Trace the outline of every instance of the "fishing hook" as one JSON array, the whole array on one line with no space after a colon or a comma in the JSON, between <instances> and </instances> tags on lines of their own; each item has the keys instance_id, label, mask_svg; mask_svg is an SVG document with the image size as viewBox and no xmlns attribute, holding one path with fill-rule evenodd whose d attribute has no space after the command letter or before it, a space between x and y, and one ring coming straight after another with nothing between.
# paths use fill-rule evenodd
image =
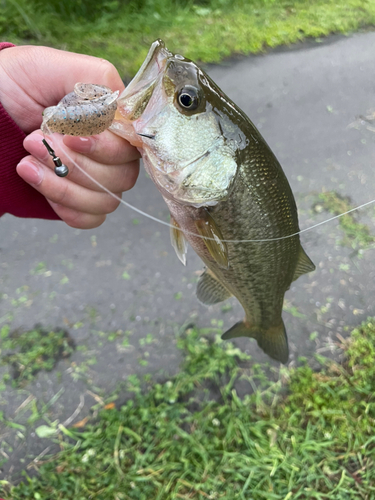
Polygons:
<instances>
[{"instance_id":1,"label":"fishing hook","mask_svg":"<svg viewBox=\"0 0 375 500\"><path fill-rule=\"evenodd\" d=\"M42 141L48 152L52 157L53 161L55 165L54 171L57 176L61 177L65 177L68 175L69 171L68 167L64 164L62 163L61 159L57 156L55 152L44 138Z\"/></svg>"}]
</instances>

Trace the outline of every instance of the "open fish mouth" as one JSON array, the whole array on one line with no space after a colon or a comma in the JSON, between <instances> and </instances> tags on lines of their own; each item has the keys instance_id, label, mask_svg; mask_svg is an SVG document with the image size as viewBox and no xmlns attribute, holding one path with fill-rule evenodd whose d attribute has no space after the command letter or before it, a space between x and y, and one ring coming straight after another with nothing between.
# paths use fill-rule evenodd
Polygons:
<instances>
[{"instance_id":1,"label":"open fish mouth","mask_svg":"<svg viewBox=\"0 0 375 500\"><path fill-rule=\"evenodd\" d=\"M137 87L140 82L145 82L158 76L164 69L168 58L173 55L165 46L162 40L158 39L152 44L146 57L142 65L128 86L126 90L131 94L133 93L133 89Z\"/></svg>"},{"instance_id":2,"label":"open fish mouth","mask_svg":"<svg viewBox=\"0 0 375 500\"><path fill-rule=\"evenodd\" d=\"M127 119L133 121L139 118L145 110L154 90L156 84L163 75L168 59L174 55L165 47L163 40L157 39L151 46L144 62L135 76L120 96L118 100L118 109L121 115L122 119Z\"/></svg>"}]
</instances>

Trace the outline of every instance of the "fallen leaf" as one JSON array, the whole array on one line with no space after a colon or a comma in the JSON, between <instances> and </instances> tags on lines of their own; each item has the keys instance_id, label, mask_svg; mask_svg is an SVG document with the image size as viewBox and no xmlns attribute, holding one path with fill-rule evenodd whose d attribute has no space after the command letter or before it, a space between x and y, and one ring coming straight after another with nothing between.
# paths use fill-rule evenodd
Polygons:
<instances>
[{"instance_id":1,"label":"fallen leaf","mask_svg":"<svg viewBox=\"0 0 375 500\"><path fill-rule=\"evenodd\" d=\"M85 426L89 419L89 417L85 417L85 418L74 424L73 425L72 427L75 428L81 428Z\"/></svg>"},{"instance_id":2,"label":"fallen leaf","mask_svg":"<svg viewBox=\"0 0 375 500\"><path fill-rule=\"evenodd\" d=\"M115 409L115 403L113 402L110 403L104 406L104 409L109 410Z\"/></svg>"}]
</instances>

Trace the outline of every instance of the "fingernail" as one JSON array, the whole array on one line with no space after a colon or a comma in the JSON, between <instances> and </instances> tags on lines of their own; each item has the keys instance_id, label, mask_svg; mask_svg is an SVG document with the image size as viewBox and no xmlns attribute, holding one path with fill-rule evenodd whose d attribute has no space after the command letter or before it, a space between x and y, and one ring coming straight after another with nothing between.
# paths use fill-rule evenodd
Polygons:
<instances>
[{"instance_id":1,"label":"fingernail","mask_svg":"<svg viewBox=\"0 0 375 500\"><path fill-rule=\"evenodd\" d=\"M91 137L67 136L64 136L63 141L66 146L75 151L81 153L91 153L95 142L93 138Z\"/></svg>"},{"instance_id":2,"label":"fingernail","mask_svg":"<svg viewBox=\"0 0 375 500\"><path fill-rule=\"evenodd\" d=\"M18 164L16 168L18 175L29 184L39 185L43 179L43 170L35 163L29 160L23 160Z\"/></svg>"},{"instance_id":3,"label":"fingernail","mask_svg":"<svg viewBox=\"0 0 375 500\"><path fill-rule=\"evenodd\" d=\"M32 155L42 161L47 161L49 154L45 146L42 141L43 137L41 134L35 134L30 135L26 137L23 144L26 150Z\"/></svg>"}]
</instances>

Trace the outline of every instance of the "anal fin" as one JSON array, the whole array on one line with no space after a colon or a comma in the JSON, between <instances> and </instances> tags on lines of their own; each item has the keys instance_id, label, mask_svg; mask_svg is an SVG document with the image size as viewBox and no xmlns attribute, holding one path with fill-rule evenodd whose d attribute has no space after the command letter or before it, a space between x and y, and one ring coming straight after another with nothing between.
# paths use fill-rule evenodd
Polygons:
<instances>
[{"instance_id":1,"label":"anal fin","mask_svg":"<svg viewBox=\"0 0 375 500\"><path fill-rule=\"evenodd\" d=\"M170 237L172 246L175 251L177 256L184 266L186 263L187 243L183 233L179 225L172 216L170 222L173 227L170 227Z\"/></svg>"},{"instance_id":2,"label":"anal fin","mask_svg":"<svg viewBox=\"0 0 375 500\"><path fill-rule=\"evenodd\" d=\"M217 279L208 268L200 277L197 286L197 292L196 290L197 298L204 304L209 305L218 303L223 301L227 299L232 295Z\"/></svg>"},{"instance_id":3,"label":"anal fin","mask_svg":"<svg viewBox=\"0 0 375 500\"><path fill-rule=\"evenodd\" d=\"M301 245L300 245L297 263L293 277L292 281L294 281L302 275L304 274L315 270L315 266L304 250Z\"/></svg>"},{"instance_id":4,"label":"anal fin","mask_svg":"<svg viewBox=\"0 0 375 500\"><path fill-rule=\"evenodd\" d=\"M251 326L246 320L236 323L235 325L222 335L222 339L226 340L238 337L248 337L256 339L259 347L270 357L284 364L288 362L289 353L287 337L284 324L282 320L279 325L266 329L262 329L255 326Z\"/></svg>"}]
</instances>

